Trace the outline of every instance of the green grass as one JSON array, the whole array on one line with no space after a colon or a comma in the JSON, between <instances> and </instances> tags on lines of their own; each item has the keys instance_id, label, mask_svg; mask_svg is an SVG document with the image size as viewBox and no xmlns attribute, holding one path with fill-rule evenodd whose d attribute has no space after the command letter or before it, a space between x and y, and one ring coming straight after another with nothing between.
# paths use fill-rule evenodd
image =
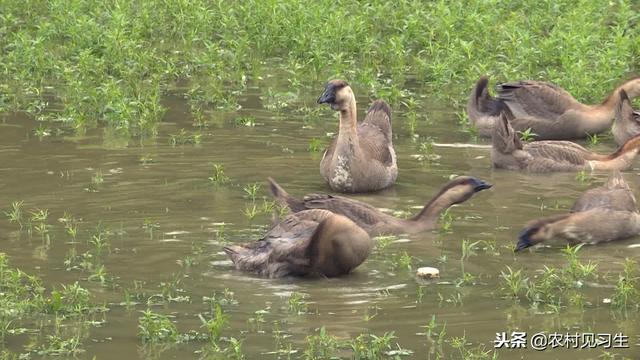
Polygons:
<instances>
[{"instance_id":1,"label":"green grass","mask_svg":"<svg viewBox=\"0 0 640 360\"><path fill-rule=\"evenodd\" d=\"M630 1L512 1L498 5L495 1L468 0L452 3L440 0L430 2L408 1L397 3L374 1L365 6L355 0L306 2L298 1L270 1L224 2L193 1L117 3L86 0L45 2L29 1L4 1L0 41L3 54L0 67L0 111L21 111L40 121L39 135L50 134L48 123L78 132L101 123L128 134L155 134L166 109L160 104L163 97L179 80L188 79L186 94L196 126L206 124L208 113L215 109L238 110L238 97L246 91L248 81L261 81L267 68L279 68L289 81L288 86L270 87L262 97L264 107L275 111L286 108L330 77L343 77L394 103L409 103L414 95L404 89L409 77L427 89L461 105L473 82L484 73L499 81L521 78L547 79L556 82L584 101L599 101L619 80L638 69L640 28L634 25L638 16L638 5Z\"/></svg>"}]
</instances>

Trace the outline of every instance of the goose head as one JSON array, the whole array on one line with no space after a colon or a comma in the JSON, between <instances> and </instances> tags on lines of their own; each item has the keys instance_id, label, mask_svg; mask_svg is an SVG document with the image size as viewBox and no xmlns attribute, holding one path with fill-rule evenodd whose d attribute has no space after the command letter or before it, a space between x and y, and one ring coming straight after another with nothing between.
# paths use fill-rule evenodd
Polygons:
<instances>
[{"instance_id":1,"label":"goose head","mask_svg":"<svg viewBox=\"0 0 640 360\"><path fill-rule=\"evenodd\" d=\"M483 190L491 188L493 185L477 178L468 176L459 176L450 181L444 188L441 195L449 197L452 200L452 204L458 204L464 202L470 198L476 193Z\"/></svg>"},{"instance_id":2,"label":"goose head","mask_svg":"<svg viewBox=\"0 0 640 360\"><path fill-rule=\"evenodd\" d=\"M318 104L329 104L332 109L336 111L344 111L349 109L351 105L351 102L356 101L352 90L346 81L342 80L330 80L325 86L324 92L322 94L317 100Z\"/></svg>"},{"instance_id":3,"label":"goose head","mask_svg":"<svg viewBox=\"0 0 640 360\"><path fill-rule=\"evenodd\" d=\"M535 220L526 225L524 229L522 229L518 235L518 241L514 251L518 252L532 246L552 239L556 233L556 227L561 226L564 220L566 220L571 214L562 214L564 215L552 216L552 217Z\"/></svg>"}]
</instances>

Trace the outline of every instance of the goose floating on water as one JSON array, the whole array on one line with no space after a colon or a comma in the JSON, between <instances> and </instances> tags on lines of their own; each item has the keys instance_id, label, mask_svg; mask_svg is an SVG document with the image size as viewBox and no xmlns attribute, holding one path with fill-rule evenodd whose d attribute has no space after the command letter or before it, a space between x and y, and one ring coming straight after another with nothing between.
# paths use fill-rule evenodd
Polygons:
<instances>
[{"instance_id":1,"label":"goose floating on water","mask_svg":"<svg viewBox=\"0 0 640 360\"><path fill-rule=\"evenodd\" d=\"M346 217L323 210L307 210L289 215L275 226L259 241L242 245L225 246L224 250L231 259L237 269L272 278L278 278L288 276L318 276L333 277L347 274L364 262L371 252L373 245L373 241L365 231Z\"/></svg>"},{"instance_id":2,"label":"goose floating on water","mask_svg":"<svg viewBox=\"0 0 640 360\"><path fill-rule=\"evenodd\" d=\"M358 123L357 118L356 99L350 86L344 80L333 80L328 82L323 93L318 100L319 104L328 103L332 109L339 112L339 132L325 152L320 164L321 175L334 191L352 193L377 191L388 187L395 183L398 172L395 152L392 142L391 111L387 103L381 100L374 101L362 122Z\"/></svg>"},{"instance_id":3,"label":"goose floating on water","mask_svg":"<svg viewBox=\"0 0 640 360\"><path fill-rule=\"evenodd\" d=\"M640 135L633 137L611 154L606 155L592 152L579 145L569 141L539 141L523 144L503 112L496 126L492 139L492 162L494 167L512 170L525 170L533 172L573 171L588 170L624 170L630 168L636 156L640 150Z\"/></svg>"},{"instance_id":4,"label":"goose floating on water","mask_svg":"<svg viewBox=\"0 0 640 360\"><path fill-rule=\"evenodd\" d=\"M461 203L469 199L477 192L491 188L492 185L477 178L466 176L460 176L448 182L424 207L420 213L410 219L400 219L384 213L372 206L361 201L339 196L324 194L308 194L302 200L292 197L277 183L269 177L270 186L272 194L281 205L287 207L295 213L312 209L324 209L347 217L356 223L372 236L383 234L416 233L432 230L436 227L441 212L453 205Z\"/></svg>"},{"instance_id":5,"label":"goose floating on water","mask_svg":"<svg viewBox=\"0 0 640 360\"><path fill-rule=\"evenodd\" d=\"M525 131L530 128L536 140L565 140L582 138L605 131L610 128L617 108L620 102L619 91L624 90L630 99L640 96L640 77L632 78L616 88L600 105L588 105L580 103L569 92L554 84L540 81L526 80L501 84L497 86L497 97L492 97L488 91L488 77L481 77L472 91L467 106L467 112L471 122L476 126L481 136L490 137L501 113L505 113L512 127L517 131Z\"/></svg>"},{"instance_id":6,"label":"goose floating on water","mask_svg":"<svg viewBox=\"0 0 640 360\"><path fill-rule=\"evenodd\" d=\"M631 237L640 234L640 216L633 193L620 173L615 171L604 185L587 191L577 199L570 213L540 219L530 222L520 233L515 251L519 251L537 244L556 238L565 239L569 244L588 243L593 244L617 240Z\"/></svg>"}]
</instances>

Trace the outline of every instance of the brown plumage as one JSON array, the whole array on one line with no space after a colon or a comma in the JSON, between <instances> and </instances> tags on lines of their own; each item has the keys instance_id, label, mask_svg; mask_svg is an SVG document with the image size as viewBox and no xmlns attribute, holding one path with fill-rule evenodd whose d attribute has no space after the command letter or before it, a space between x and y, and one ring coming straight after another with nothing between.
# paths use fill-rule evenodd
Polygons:
<instances>
[{"instance_id":1,"label":"brown plumage","mask_svg":"<svg viewBox=\"0 0 640 360\"><path fill-rule=\"evenodd\" d=\"M235 265L237 269L272 278L288 276L322 276L331 277L347 274L361 264L369 255L373 246L373 242L367 233L348 218L323 210L308 210L289 215L275 226L260 240L252 243L228 246L223 248Z\"/></svg>"},{"instance_id":2,"label":"brown plumage","mask_svg":"<svg viewBox=\"0 0 640 360\"><path fill-rule=\"evenodd\" d=\"M320 173L334 191L345 192L365 192L381 190L392 185L396 181L398 171L395 151L392 144L391 111L388 105L382 100L376 100L370 107L364 120L358 124L357 119L356 100L352 90L347 83L341 80L332 80L326 85L325 90L319 99L317 103L328 103L333 110L339 111L339 130L337 135L325 152L320 164Z\"/></svg>"},{"instance_id":3,"label":"brown plumage","mask_svg":"<svg viewBox=\"0 0 640 360\"><path fill-rule=\"evenodd\" d=\"M415 233L431 230L435 228L441 212L453 205L464 202L477 192L491 187L492 185L473 177L461 176L450 181L427 203L419 214L409 219L400 219L384 213L366 203L344 197L325 194L308 194L301 200L295 198L290 195L272 179L269 178L272 194L280 204L287 207L293 212L306 211L310 209L324 209L345 216L353 221L373 237L380 234Z\"/></svg>"},{"instance_id":4,"label":"brown plumage","mask_svg":"<svg viewBox=\"0 0 640 360\"><path fill-rule=\"evenodd\" d=\"M632 107L631 102L625 90L619 91L620 101L616 108L615 119L612 129L612 132L615 140L618 145L622 145L631 138L639 134L640 134L640 111L635 111Z\"/></svg>"},{"instance_id":5,"label":"brown plumage","mask_svg":"<svg viewBox=\"0 0 640 360\"><path fill-rule=\"evenodd\" d=\"M624 170L629 168L640 149L640 135L632 138L612 154L607 155L594 153L573 142L565 141L541 141L523 144L503 113L494 129L492 152L492 160L494 167L512 170L525 170L533 172L569 171L590 170Z\"/></svg>"},{"instance_id":6,"label":"brown plumage","mask_svg":"<svg viewBox=\"0 0 640 360\"><path fill-rule=\"evenodd\" d=\"M605 185L586 191L581 197L577 199L570 213L540 219L530 222L520 233L518 237L518 243L515 250L519 251L536 244L556 238L565 239L569 244L588 243L593 244L632 237L640 233L640 214L637 209L635 197L620 173L616 171L610 177Z\"/></svg>"},{"instance_id":7,"label":"brown plumage","mask_svg":"<svg viewBox=\"0 0 640 360\"><path fill-rule=\"evenodd\" d=\"M579 102L569 93L555 84L540 81L526 80L501 84L497 86L497 97L491 97L487 90L488 80L485 76L477 82L471 93L467 108L470 120L478 128L480 135L490 137L501 112L505 113L513 128L517 131L533 130L536 140L555 140L583 138L590 134L601 133L609 128L620 100L619 93L623 89L631 99L640 96L640 77L632 78L619 86L600 105L586 105Z\"/></svg>"}]
</instances>

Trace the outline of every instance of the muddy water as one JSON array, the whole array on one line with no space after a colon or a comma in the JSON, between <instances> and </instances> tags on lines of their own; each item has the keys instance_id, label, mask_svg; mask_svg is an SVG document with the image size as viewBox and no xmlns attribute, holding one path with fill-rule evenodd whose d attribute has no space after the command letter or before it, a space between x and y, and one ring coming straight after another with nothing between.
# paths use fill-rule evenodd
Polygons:
<instances>
[{"instance_id":1,"label":"muddy water","mask_svg":"<svg viewBox=\"0 0 640 360\"><path fill-rule=\"evenodd\" d=\"M243 350L248 359L285 357L290 345L292 359L300 357L305 347L305 337L321 327L343 340L368 331L379 335L393 330L398 345L413 352L413 358L435 358L433 345L420 334L434 314L439 325L446 324L447 338L465 336L471 348L483 343L489 351L498 331L624 333L630 337L631 350L608 350L635 358L639 353L637 315L617 316L601 301L612 296L613 288L595 288L588 293L591 304L582 311L569 305L557 314L543 314L501 295L499 275L506 265L530 271L548 266L563 267L566 263L559 244L530 253L513 254L516 234L529 219L567 211L580 192L605 180L606 175L595 175L590 185L576 181L575 174L530 175L491 169L488 148L440 146L436 144L469 143L471 136L459 130L454 113L441 104L421 99L416 133L434 138L439 159L425 165L414 158L420 142L410 135L404 112L394 112L393 127L400 172L397 184L392 189L376 194L354 196L378 207L406 213L417 211L453 174L477 176L494 184L493 188L452 209L453 223L450 231L400 237L387 248L373 255L349 277L325 280L266 280L236 271L222 252L221 225L227 242L238 243L257 239L267 228L271 216L261 213L250 221L242 211L251 204L242 187L255 182L262 184L256 203L259 209L267 195L264 178L274 176L292 195L329 191L317 172L321 153L309 153L306 148L313 137L328 143L327 133L337 131L336 114L327 109L309 118L294 110L304 105L315 107L314 101L321 89L309 89L288 107L278 111L265 109L260 95L265 89L253 88L241 100L242 109L237 113L210 112L211 126L201 130L193 128L186 104L179 96L169 96L164 105L169 109L157 138L144 140L124 138L104 129L94 129L81 136L56 136L40 139L32 134L36 124L20 115L4 115L0 127L0 203L5 210L12 201L24 200L26 209L50 209L51 243L43 242L38 235L29 235L3 217L0 221L0 245L15 267L42 277L46 286L77 281L92 291L96 301L110 307L101 325L89 327L82 342L86 358L192 358L200 355L205 343L195 342L162 348L143 346L137 336L137 320L146 303L128 309L123 305L125 289L146 299L168 287L183 300L149 306L155 311L171 315L180 332L203 331L197 315L209 311L202 299L229 288L238 303L223 306L230 319L223 335L244 339ZM98 226L108 229L110 248L102 257L109 280L106 285L86 280L90 273L65 269L65 255L74 247L79 254L91 248L86 243ZM640 248L629 248L638 238L609 245L582 248L582 260L598 262L600 274L619 271L624 257L638 257ZM592 351L555 349L540 352L529 350L498 350L499 359L536 359L597 358L604 349ZM435 266L441 270L441 281L420 286L411 272L392 265L403 250L414 257L414 267ZM464 263L465 270L476 277L475 284L453 285L463 275L460 264L462 239L487 241L494 249L477 249ZM65 234L58 220L66 211L81 220L77 244ZM203 135L200 144L171 145L169 139L183 128ZM299 315L288 310L288 297L293 291L305 294L309 312ZM216 187L209 182L213 163L223 164L230 183ZM5 347L19 353L28 339L22 335L6 338ZM232 120L240 115L255 117L256 127L235 126ZM640 183L637 168L624 174L635 189ZM444 344L444 358L460 358L459 352ZM358 88L360 116L369 104ZM610 138L594 148L603 151L614 149ZM100 170L105 181L93 185L91 179Z\"/></svg>"}]
</instances>

